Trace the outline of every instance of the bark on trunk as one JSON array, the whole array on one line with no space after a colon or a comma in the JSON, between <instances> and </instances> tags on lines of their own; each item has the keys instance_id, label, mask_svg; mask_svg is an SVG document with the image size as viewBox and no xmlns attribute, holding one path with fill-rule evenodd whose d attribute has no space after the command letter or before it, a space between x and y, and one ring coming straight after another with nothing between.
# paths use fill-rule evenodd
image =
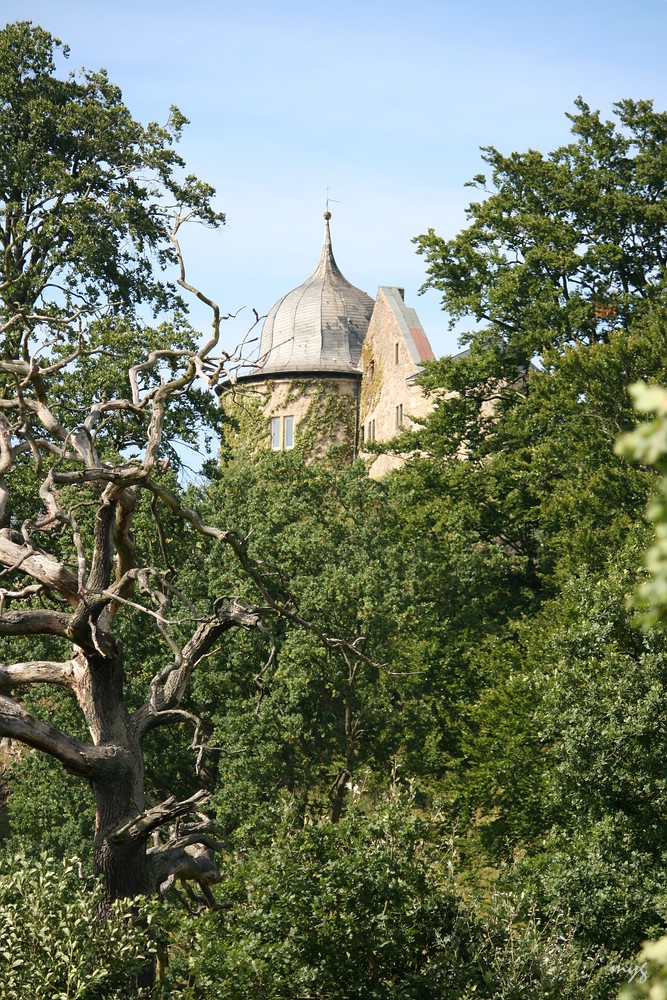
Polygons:
<instances>
[{"instance_id":1,"label":"bark on trunk","mask_svg":"<svg viewBox=\"0 0 667 1000\"><path fill-rule=\"evenodd\" d=\"M96 830L94 848L94 873L102 877L104 893L98 912L98 919L107 920L112 914L114 903L119 900L151 895L155 890L153 867L146 853L146 841L134 842L126 837L118 837L116 831L130 818L136 814L136 807L130 790L137 789L138 774L119 774L114 781L110 779L94 782L93 787L96 804ZM156 978L155 960L149 959L130 985L136 988L153 986Z\"/></svg>"},{"instance_id":2,"label":"bark on trunk","mask_svg":"<svg viewBox=\"0 0 667 1000\"><path fill-rule=\"evenodd\" d=\"M121 646L105 635L99 654L89 655L80 650L78 657L80 668L76 694L95 744L93 755L94 773L90 780L96 804L96 824L94 850L95 873L102 876L104 888L103 916L108 915L115 900L150 894L154 889L152 867L146 857L146 841L118 833L145 810L144 766L138 728L125 706L123 694L123 659Z\"/></svg>"},{"instance_id":3,"label":"bark on trunk","mask_svg":"<svg viewBox=\"0 0 667 1000\"><path fill-rule=\"evenodd\" d=\"M98 911L98 919L107 919L111 916L115 902L150 895L155 891L153 866L146 852L146 840L121 832L145 810L144 764L137 725L126 710L123 694L123 659L121 647L106 637L100 654L93 656L80 654L81 669L77 695L95 744L95 769L90 781L95 800L96 814L94 849L94 873L102 877L103 895ZM155 961L149 960L130 985L134 988L149 987L155 983Z\"/></svg>"},{"instance_id":4,"label":"bark on trunk","mask_svg":"<svg viewBox=\"0 0 667 1000\"><path fill-rule=\"evenodd\" d=\"M146 854L146 841L119 834L120 830L143 810L143 778L136 772L123 768L116 777L111 776L92 782L96 805L96 826L94 848L94 872L102 876L104 888L104 899L100 916L108 916L115 901L150 894L155 890L153 867Z\"/></svg>"}]
</instances>

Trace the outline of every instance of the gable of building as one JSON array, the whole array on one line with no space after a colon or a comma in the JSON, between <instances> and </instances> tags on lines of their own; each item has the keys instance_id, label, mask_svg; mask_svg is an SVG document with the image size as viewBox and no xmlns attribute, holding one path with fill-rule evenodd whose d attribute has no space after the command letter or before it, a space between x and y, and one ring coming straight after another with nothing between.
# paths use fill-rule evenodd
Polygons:
<instances>
[{"instance_id":1,"label":"gable of building","mask_svg":"<svg viewBox=\"0 0 667 1000\"><path fill-rule=\"evenodd\" d=\"M416 379L424 362L434 360L434 355L425 332L414 309L405 305L403 289L391 286L380 286L366 337L362 349L362 368L359 415L360 434L359 447L361 454L367 454L366 445L370 442L388 442L403 428L414 425L414 421L427 415L432 408L432 402L425 396ZM371 464L370 471L372 476L379 476L403 463L404 458L397 455L379 455Z\"/></svg>"}]
</instances>

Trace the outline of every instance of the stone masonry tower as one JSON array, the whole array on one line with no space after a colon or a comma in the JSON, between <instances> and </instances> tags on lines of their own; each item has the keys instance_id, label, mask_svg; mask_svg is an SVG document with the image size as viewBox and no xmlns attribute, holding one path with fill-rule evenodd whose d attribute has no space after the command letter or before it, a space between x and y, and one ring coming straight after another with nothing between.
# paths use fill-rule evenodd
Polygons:
<instances>
[{"instance_id":1,"label":"stone masonry tower","mask_svg":"<svg viewBox=\"0 0 667 1000\"><path fill-rule=\"evenodd\" d=\"M295 449L311 460L335 450L340 460L347 461L362 453L367 442L390 440L412 415L421 416L429 406L414 381L422 363L434 357L415 311L405 306L401 289L381 285L376 301L345 278L334 260L327 210L323 246L315 271L307 280L280 299L269 312L262 328L258 358L222 396L223 411L234 428L233 435L246 453L262 447L278 451ZM382 474L401 460L379 457L370 474Z\"/></svg>"},{"instance_id":2,"label":"stone masonry tower","mask_svg":"<svg viewBox=\"0 0 667 1000\"><path fill-rule=\"evenodd\" d=\"M259 422L256 435L275 451L297 448L313 459L335 445L350 459L354 454L357 435L356 425L361 378L361 351L374 306L373 299L343 276L333 256L329 224L331 216L327 210L323 245L317 267L309 278L278 301L269 312L262 329L258 359L250 372L239 376L238 383L246 392L246 402L253 401Z\"/></svg>"}]
</instances>

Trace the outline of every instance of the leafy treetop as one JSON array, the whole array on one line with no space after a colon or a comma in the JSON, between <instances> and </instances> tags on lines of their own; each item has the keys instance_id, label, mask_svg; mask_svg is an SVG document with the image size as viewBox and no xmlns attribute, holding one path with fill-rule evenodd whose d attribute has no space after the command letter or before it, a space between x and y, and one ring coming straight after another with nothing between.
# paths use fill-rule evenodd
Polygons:
<instances>
[{"instance_id":1,"label":"leafy treetop","mask_svg":"<svg viewBox=\"0 0 667 1000\"><path fill-rule=\"evenodd\" d=\"M177 258L170 240L171 213L188 214L211 226L219 225L225 218L211 207L212 188L190 175L180 182L176 174L185 165L173 147L188 120L173 107L166 127L153 123L144 126L134 120L122 100L121 90L109 81L105 71L93 72L84 69L63 78L57 74L58 57L68 58L68 48L44 30L26 21L7 25L0 33L0 250L2 254L2 279L0 283L0 326L6 338L5 351L11 354L21 345L26 357L25 338L41 323L65 322L109 303L131 316L141 302L162 308L175 302L174 288L153 272Z\"/></svg>"},{"instance_id":2,"label":"leafy treetop","mask_svg":"<svg viewBox=\"0 0 667 1000\"><path fill-rule=\"evenodd\" d=\"M468 207L469 226L449 241L431 231L414 239L427 264L427 286L439 289L453 322L468 315L484 325L485 334L469 333L463 341L494 343L509 352L511 364L526 364L549 348L605 340L613 329L627 325L635 313L644 311L662 286L667 253L667 113L654 111L651 100L622 100L614 105L616 121L605 121L579 97L570 117L574 141L545 156L536 150L505 155L491 146L482 148L483 158L491 169L491 188L485 174L478 174L469 185L489 195Z\"/></svg>"}]
</instances>

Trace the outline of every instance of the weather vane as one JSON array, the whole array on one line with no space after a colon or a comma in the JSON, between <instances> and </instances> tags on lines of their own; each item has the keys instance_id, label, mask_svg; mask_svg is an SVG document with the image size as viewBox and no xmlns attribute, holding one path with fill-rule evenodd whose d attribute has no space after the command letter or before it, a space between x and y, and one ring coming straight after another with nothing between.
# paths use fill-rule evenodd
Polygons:
<instances>
[{"instance_id":1,"label":"weather vane","mask_svg":"<svg viewBox=\"0 0 667 1000\"><path fill-rule=\"evenodd\" d=\"M327 181L326 192L326 210L329 211L329 205L330 201L334 203L340 203L340 200L330 198L329 193L329 184Z\"/></svg>"}]
</instances>

